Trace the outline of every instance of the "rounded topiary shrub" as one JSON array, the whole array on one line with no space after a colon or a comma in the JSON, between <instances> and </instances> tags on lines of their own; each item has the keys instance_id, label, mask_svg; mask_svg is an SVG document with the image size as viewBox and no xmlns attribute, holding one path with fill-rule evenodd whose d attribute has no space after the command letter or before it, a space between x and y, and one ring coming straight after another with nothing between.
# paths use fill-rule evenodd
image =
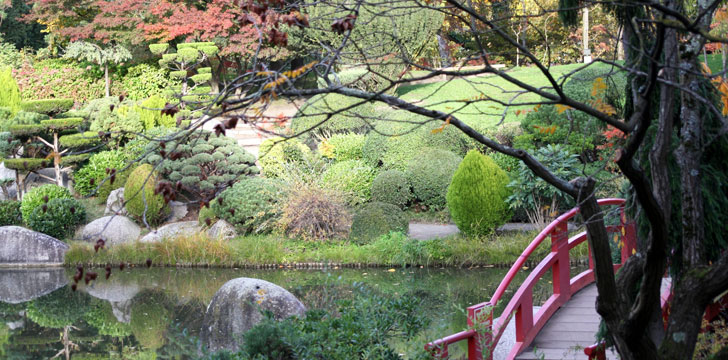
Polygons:
<instances>
[{"instance_id":1,"label":"rounded topiary shrub","mask_svg":"<svg viewBox=\"0 0 728 360\"><path fill-rule=\"evenodd\" d=\"M344 134L336 134L318 144L318 149L322 156L338 161L355 160L360 160L363 156L363 148L366 141L366 136L361 134L349 133Z\"/></svg>"},{"instance_id":2,"label":"rounded topiary shrub","mask_svg":"<svg viewBox=\"0 0 728 360\"><path fill-rule=\"evenodd\" d=\"M350 235L351 240L360 244L367 243L374 240L383 235L393 231L406 233L408 230L408 220L404 212L397 206L390 204L378 202L372 202L362 207L353 217Z\"/></svg>"},{"instance_id":3,"label":"rounded topiary shrub","mask_svg":"<svg viewBox=\"0 0 728 360\"><path fill-rule=\"evenodd\" d=\"M78 193L84 196L88 196L94 193L105 178L109 176L106 169L114 169L121 170L125 165L127 160L127 156L122 150L112 150L108 151L103 151L93 155L89 160L87 164L73 174L74 188ZM119 182L117 188L123 186L123 182ZM99 193L95 195L101 197ZM103 201L107 200L104 196ZM117 183L118 179L114 181Z\"/></svg>"},{"instance_id":4,"label":"rounded topiary shrub","mask_svg":"<svg viewBox=\"0 0 728 360\"><path fill-rule=\"evenodd\" d=\"M371 186L376 174L376 170L372 167L360 160L348 160L333 164L323 173L322 180L324 186L330 188L338 190L344 193L349 203L353 205L360 204L368 201L371 196Z\"/></svg>"},{"instance_id":5,"label":"rounded topiary shrub","mask_svg":"<svg viewBox=\"0 0 728 360\"><path fill-rule=\"evenodd\" d=\"M44 296L35 299L28 303L26 310L27 317L40 326L49 328L60 329L68 325L74 325L88 310L91 299L89 295L81 291L73 291L69 286L65 286Z\"/></svg>"},{"instance_id":6,"label":"rounded topiary shrub","mask_svg":"<svg viewBox=\"0 0 728 360\"><path fill-rule=\"evenodd\" d=\"M511 218L511 211L506 200L510 194L508 187L509 177L491 158L472 149L466 156L460 164L453 177L447 193L447 204L453 219L463 233L471 235L479 235L491 233L494 229L502 225Z\"/></svg>"},{"instance_id":7,"label":"rounded topiary shrub","mask_svg":"<svg viewBox=\"0 0 728 360\"><path fill-rule=\"evenodd\" d=\"M21 203L17 201L0 201L0 226L18 225L22 225L22 217L20 209Z\"/></svg>"},{"instance_id":8,"label":"rounded topiary shrub","mask_svg":"<svg viewBox=\"0 0 728 360\"><path fill-rule=\"evenodd\" d=\"M225 220L234 226L243 234L268 232L273 229L280 216L281 210L281 200L285 197L282 185L279 180L256 177L242 179L221 193L216 200L211 203L216 216Z\"/></svg>"},{"instance_id":9,"label":"rounded topiary shrub","mask_svg":"<svg viewBox=\"0 0 728 360\"><path fill-rule=\"evenodd\" d=\"M72 235L76 227L84 223L86 219L86 213L85 209L81 203L74 199L54 199L36 208L31 214L27 222L30 229L43 233L58 239L63 239Z\"/></svg>"},{"instance_id":10,"label":"rounded topiary shrub","mask_svg":"<svg viewBox=\"0 0 728 360\"><path fill-rule=\"evenodd\" d=\"M165 202L163 196L154 192L158 179L158 173L154 171L152 166L148 164L143 164L132 171L127 180L124 187L124 198L126 202L125 206L129 214L152 225L161 223L169 213L169 208Z\"/></svg>"},{"instance_id":11,"label":"rounded topiary shrub","mask_svg":"<svg viewBox=\"0 0 728 360\"><path fill-rule=\"evenodd\" d=\"M38 207L45 204L54 199L71 199L72 196L69 190L63 187L53 184L47 184L32 189L23 196L21 204L21 210L23 221L27 223L33 211Z\"/></svg>"},{"instance_id":12,"label":"rounded topiary shrub","mask_svg":"<svg viewBox=\"0 0 728 360\"><path fill-rule=\"evenodd\" d=\"M408 163L405 173L409 183L411 184L414 197L421 205L425 206L429 209L438 210L445 207L447 190L453 176L462 158L456 154L446 150L434 149L426 149L421 152Z\"/></svg>"},{"instance_id":13,"label":"rounded topiary shrub","mask_svg":"<svg viewBox=\"0 0 728 360\"><path fill-rule=\"evenodd\" d=\"M259 157L258 161L262 167L261 174L267 177L274 178L281 176L285 170L286 163L302 163L306 157L310 155L310 148L296 139L284 139L279 137L275 137L264 140L261 144L259 150Z\"/></svg>"},{"instance_id":14,"label":"rounded topiary shrub","mask_svg":"<svg viewBox=\"0 0 728 360\"><path fill-rule=\"evenodd\" d=\"M410 185L405 174L398 170L387 170L377 175L372 184L371 193L371 197L372 201L392 204L404 209L412 201L413 197Z\"/></svg>"}]
</instances>

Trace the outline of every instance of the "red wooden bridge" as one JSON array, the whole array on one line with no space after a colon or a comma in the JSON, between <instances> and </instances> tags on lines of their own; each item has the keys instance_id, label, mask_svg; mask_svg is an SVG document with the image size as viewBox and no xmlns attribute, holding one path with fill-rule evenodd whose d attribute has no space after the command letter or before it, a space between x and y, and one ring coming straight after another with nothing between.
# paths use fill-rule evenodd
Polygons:
<instances>
[{"instance_id":1,"label":"red wooden bridge","mask_svg":"<svg viewBox=\"0 0 728 360\"><path fill-rule=\"evenodd\" d=\"M578 214L579 208L574 208L559 217L541 231L513 265L495 292L490 301L469 307L467 311L469 329L440 339L425 346L437 358L449 358L449 345L462 341L467 341L467 356L468 360L493 359L493 351L504 333L507 324L513 319L515 323L515 342L506 359L555 359L572 358L587 359L586 353L596 353L595 347L590 347L595 341L594 335L597 331L600 319L595 310L596 288L591 284L595 281L591 256L588 269L572 277L570 251L587 239L585 231L568 238L568 221ZM616 271L635 249L636 239L634 222L627 222L623 199L602 199L597 202L602 206L616 206L620 225L608 226L608 232L613 235L621 250L621 263L613 265ZM498 319L493 323L493 310L515 277L535 250L549 236L551 240L551 251L532 271L510 300ZM550 269L552 274L553 293L538 310L534 312L533 288Z\"/></svg>"}]
</instances>

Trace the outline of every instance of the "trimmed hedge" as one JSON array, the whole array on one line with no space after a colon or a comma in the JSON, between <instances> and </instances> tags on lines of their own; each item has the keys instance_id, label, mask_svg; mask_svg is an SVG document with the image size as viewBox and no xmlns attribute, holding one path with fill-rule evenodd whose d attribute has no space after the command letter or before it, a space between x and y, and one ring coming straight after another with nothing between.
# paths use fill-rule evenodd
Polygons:
<instances>
[{"instance_id":1,"label":"trimmed hedge","mask_svg":"<svg viewBox=\"0 0 728 360\"><path fill-rule=\"evenodd\" d=\"M20 209L21 203L18 201L0 201L0 226L5 226L16 225L21 226L23 223L22 218L22 214Z\"/></svg>"},{"instance_id":2,"label":"trimmed hedge","mask_svg":"<svg viewBox=\"0 0 728 360\"><path fill-rule=\"evenodd\" d=\"M56 198L43 205L36 207L31 214L27 222L30 229L40 232L61 240L73 235L75 228L79 225L85 223L86 217L85 207L78 201L74 199L66 199Z\"/></svg>"},{"instance_id":3,"label":"trimmed hedge","mask_svg":"<svg viewBox=\"0 0 728 360\"><path fill-rule=\"evenodd\" d=\"M60 145L64 148L79 149L97 146L102 143L102 139L99 137L97 132L87 131L87 132L64 135L59 137L59 141Z\"/></svg>"},{"instance_id":4,"label":"trimmed hedge","mask_svg":"<svg viewBox=\"0 0 728 360\"><path fill-rule=\"evenodd\" d=\"M62 98L58 99L50 99L32 100L22 101L20 104L20 108L25 111L40 113L51 116L65 112L71 109L74 104L74 100L69 98Z\"/></svg>"},{"instance_id":5,"label":"trimmed hedge","mask_svg":"<svg viewBox=\"0 0 728 360\"><path fill-rule=\"evenodd\" d=\"M169 213L170 210L161 194L155 194L155 190L159 176L150 164L144 164L137 167L129 176L124 187L124 198L126 202L125 206L129 214L144 222L144 220L151 225L156 225L162 222Z\"/></svg>"},{"instance_id":6,"label":"trimmed hedge","mask_svg":"<svg viewBox=\"0 0 728 360\"><path fill-rule=\"evenodd\" d=\"M452 218L463 233L470 235L485 235L491 233L497 228L509 220L512 214L506 201L511 191L507 188L509 177L493 160L473 149L466 156L460 164L453 177L447 192L447 204Z\"/></svg>"},{"instance_id":7,"label":"trimmed hedge","mask_svg":"<svg viewBox=\"0 0 728 360\"><path fill-rule=\"evenodd\" d=\"M325 187L335 189L343 192L349 203L353 205L360 204L370 200L372 183L376 175L376 170L360 160L348 160L333 164L322 174L322 182Z\"/></svg>"},{"instance_id":8,"label":"trimmed hedge","mask_svg":"<svg viewBox=\"0 0 728 360\"><path fill-rule=\"evenodd\" d=\"M371 201L387 203L398 206L404 210L414 197L412 193L410 185L405 174L398 170L388 170L378 174L372 183L371 194Z\"/></svg>"},{"instance_id":9,"label":"trimmed hedge","mask_svg":"<svg viewBox=\"0 0 728 360\"><path fill-rule=\"evenodd\" d=\"M28 223L33 212L37 208L38 208L54 199L71 199L73 198L69 190L63 187L53 184L47 184L32 189L23 196L21 204L21 211L24 222Z\"/></svg>"},{"instance_id":10,"label":"trimmed hedge","mask_svg":"<svg viewBox=\"0 0 728 360\"><path fill-rule=\"evenodd\" d=\"M22 111L18 111L12 119L8 123L9 126L16 125L26 125L39 124L41 121L49 119L49 116L44 114L32 112Z\"/></svg>"},{"instance_id":11,"label":"trimmed hedge","mask_svg":"<svg viewBox=\"0 0 728 360\"><path fill-rule=\"evenodd\" d=\"M82 118L65 118L61 119L56 119L44 120L39 123L44 126L48 129L55 130L66 130L75 128L83 124L86 121Z\"/></svg>"},{"instance_id":12,"label":"trimmed hedge","mask_svg":"<svg viewBox=\"0 0 728 360\"><path fill-rule=\"evenodd\" d=\"M4 159L4 163L6 168L14 170L25 171L34 171L45 168L52 165L52 162L49 160L37 158L15 158L11 159Z\"/></svg>"},{"instance_id":13,"label":"trimmed hedge","mask_svg":"<svg viewBox=\"0 0 728 360\"><path fill-rule=\"evenodd\" d=\"M224 219L237 228L241 234L264 233L271 231L280 217L282 201L285 196L282 184L279 180L256 177L251 178L243 178L231 187L220 193L216 201L212 202L212 207L217 217Z\"/></svg>"},{"instance_id":14,"label":"trimmed hedge","mask_svg":"<svg viewBox=\"0 0 728 360\"><path fill-rule=\"evenodd\" d=\"M351 228L350 239L355 242L361 244L368 243L389 232L407 232L409 223L405 214L400 208L395 205L377 202L372 202L364 206L354 215Z\"/></svg>"},{"instance_id":15,"label":"trimmed hedge","mask_svg":"<svg viewBox=\"0 0 728 360\"><path fill-rule=\"evenodd\" d=\"M456 170L462 158L456 154L447 150L435 149L425 149L415 156L408 164L405 173L409 183L411 184L414 196L417 201L429 209L436 210L443 209L446 205L446 199L447 189Z\"/></svg>"}]
</instances>

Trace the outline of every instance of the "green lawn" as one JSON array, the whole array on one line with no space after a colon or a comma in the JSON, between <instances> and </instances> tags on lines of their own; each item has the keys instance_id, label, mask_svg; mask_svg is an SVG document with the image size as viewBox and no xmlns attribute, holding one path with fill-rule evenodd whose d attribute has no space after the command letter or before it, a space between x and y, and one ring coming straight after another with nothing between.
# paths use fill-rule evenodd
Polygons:
<instances>
[{"instance_id":1,"label":"green lawn","mask_svg":"<svg viewBox=\"0 0 728 360\"><path fill-rule=\"evenodd\" d=\"M447 112L455 111L463 105L462 100L471 99L483 95L507 103L512 101L519 102L538 101L540 97L533 94L526 94L519 96L516 100L511 100L519 88L502 78L492 75L483 76L464 79L454 79L449 81L426 84L403 86L398 89L397 93L402 99L415 102L420 105ZM503 115L504 106L496 103L483 101L476 104L472 104L454 113L468 124L477 124L483 126L490 126L498 123ZM535 67L522 67L509 70L508 74L513 77L535 87L544 87L549 85L547 78ZM551 72L556 79L584 64L570 64L551 67ZM517 109L533 108L533 106L513 106L506 111L505 122L519 121L519 115L514 114Z\"/></svg>"},{"instance_id":2,"label":"green lawn","mask_svg":"<svg viewBox=\"0 0 728 360\"><path fill-rule=\"evenodd\" d=\"M715 74L720 72L723 70L722 65L722 57L720 53L713 53L715 54L710 54L707 56L708 60L708 65L711 70L711 72ZM702 57L699 59L703 59Z\"/></svg>"}]
</instances>

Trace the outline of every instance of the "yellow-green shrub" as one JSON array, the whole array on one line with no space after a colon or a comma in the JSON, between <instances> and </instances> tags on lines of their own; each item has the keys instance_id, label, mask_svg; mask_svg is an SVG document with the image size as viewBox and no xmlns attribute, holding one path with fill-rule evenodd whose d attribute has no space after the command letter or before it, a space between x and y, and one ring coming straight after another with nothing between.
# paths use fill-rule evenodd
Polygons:
<instances>
[{"instance_id":1,"label":"yellow-green shrub","mask_svg":"<svg viewBox=\"0 0 728 360\"><path fill-rule=\"evenodd\" d=\"M129 214L152 225L161 223L169 212L169 208L165 202L163 196L154 192L159 177L157 172L153 171L153 167L147 163L138 167L129 175L124 188L124 198L126 202L126 208Z\"/></svg>"}]
</instances>

